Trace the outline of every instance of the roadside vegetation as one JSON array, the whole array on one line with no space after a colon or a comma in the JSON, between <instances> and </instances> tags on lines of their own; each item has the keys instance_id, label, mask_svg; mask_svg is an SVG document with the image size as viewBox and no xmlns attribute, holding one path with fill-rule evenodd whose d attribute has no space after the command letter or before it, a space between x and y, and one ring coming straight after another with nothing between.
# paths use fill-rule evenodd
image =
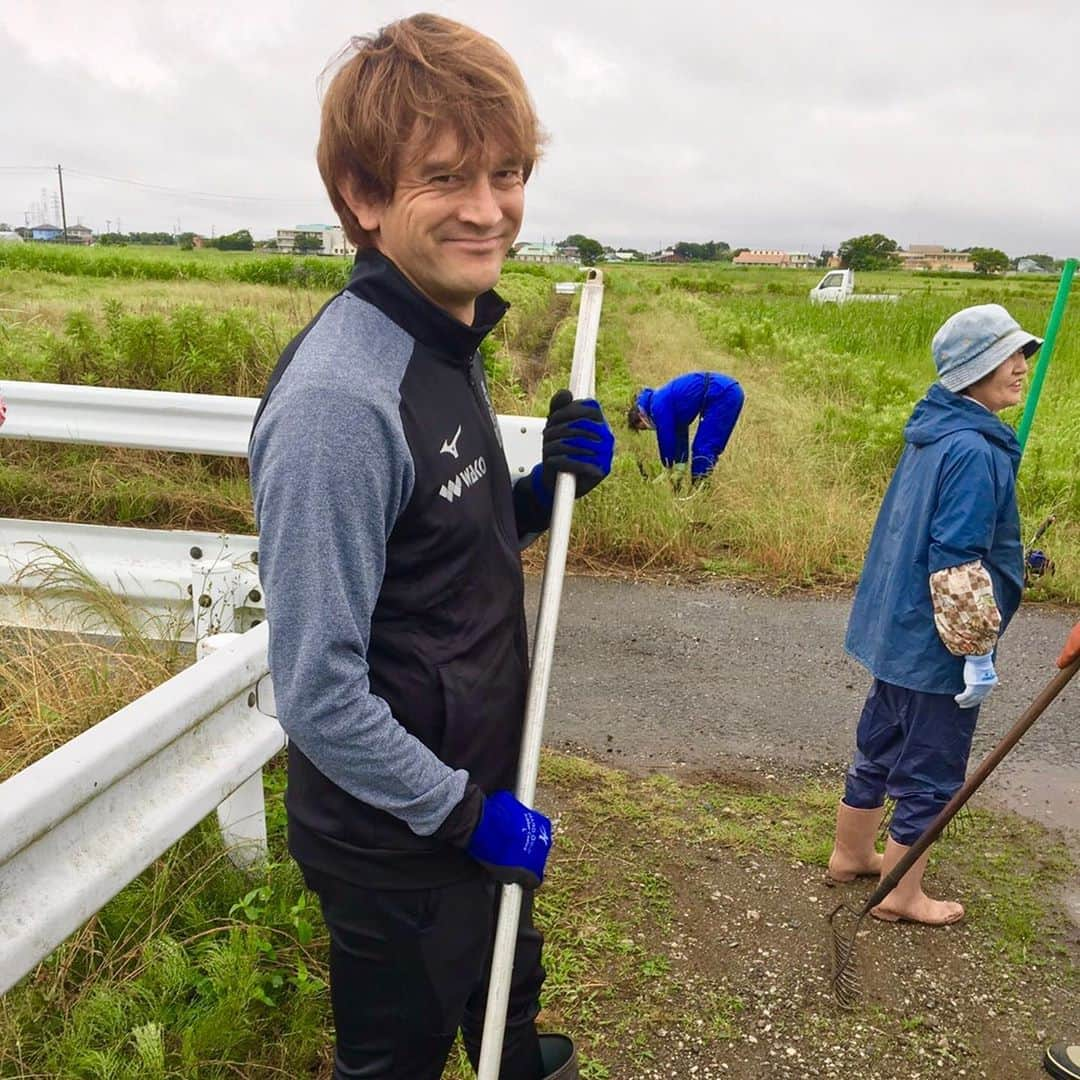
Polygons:
<instances>
[{"instance_id":1,"label":"roadside vegetation","mask_svg":"<svg viewBox=\"0 0 1080 1080\"><path fill-rule=\"evenodd\" d=\"M1065 851L1036 826L1006 815L976 813L965 831L942 843L933 872L942 887L968 901L968 920L946 931L872 924L859 940L868 997L855 1014L838 1010L829 991L825 914L841 897L859 902L870 885L823 888L836 791L812 773L779 781L762 771L635 775L549 751L542 760L540 798L555 820L556 847L535 911L548 943L541 1029L573 1032L586 1080L740 1076L931 1078L962 1068L967 1076L1034 1076L1042 1030L1063 1031L1080 1010L1080 985L1067 921L1052 898L1075 871ZM0 1077L85 1080L216 1080L331 1075L331 1019L326 964L328 942L318 907L285 850L284 765L278 758L265 771L271 862L251 875L231 867L210 818L169 851L0 1001ZM19 735L5 742L0 778L165 676L175 659L130 640L111 653L31 635L0 638L1 731ZM472 1074L458 1046L444 1080L465 1080ZM26 690L30 684L55 689L41 697Z\"/></svg>"},{"instance_id":2,"label":"roadside vegetation","mask_svg":"<svg viewBox=\"0 0 1080 1080\"><path fill-rule=\"evenodd\" d=\"M770 589L845 587L855 581L884 486L902 448L902 423L933 378L929 341L944 318L964 304L1000 301L1033 333L1043 329L1057 284L1048 277L985 278L888 272L859 275L860 289L902 294L898 303L811 306L805 295L818 276L815 271L747 270L716 264L608 267L598 351L598 394L618 435L614 476L576 511L571 557L579 568L604 573L704 575L744 579ZM257 396L282 347L344 279L340 261L200 252L80 251L11 244L0 257L0 373L10 378ZM0 515L236 531L253 529L243 461L0 442ZM1026 538L1051 513L1058 519L1044 543L1059 569L1030 592L1030 598L1080 603L1080 315L1074 301L1065 319L1019 480ZM572 356L577 300L554 294L553 282L573 275L565 268L510 264L500 285L512 311L484 347L493 396L498 411L543 415L552 392L566 379ZM692 491L674 489L658 465L653 435L628 431L622 418L635 390L692 369L722 370L738 376L748 395L743 417L710 482Z\"/></svg>"},{"instance_id":3,"label":"roadside vegetation","mask_svg":"<svg viewBox=\"0 0 1080 1080\"><path fill-rule=\"evenodd\" d=\"M543 1028L575 1034L586 1080L743 1076L1036 1077L1040 1044L1080 1016L1076 934L1055 899L1077 868L1043 829L1008 815L976 812L968 829L943 843L932 872L941 889L969 903L965 924L943 931L873 925L859 943L866 961L867 1003L853 1015L837 1010L828 989L824 915L838 899L862 900L866 883L831 893L820 882L831 839L836 786L809 772L782 780L744 765L724 774L633 775L560 754L544 754L540 798L556 819L556 850L536 908L547 938ZM1000 300L1034 333L1044 325L1056 284L1047 280L859 275L866 291L904 293L899 303L814 308L805 299L816 273L680 266L609 268L598 352L598 394L618 435L614 476L576 509L572 559L595 572L734 578L775 589L844 587L853 583L908 412L933 377L928 341L944 317L964 304ZM233 869L209 820L168 851L0 1002L0 1078L93 1080L330 1076L326 929L285 848L282 761L265 770L271 863L253 876ZM287 341L340 283L239 269L272 260L215 253L142 254L57 251L58 263L0 263L0 380L27 379L255 396ZM242 532L253 530L245 462L224 459L0 441L0 515ZM188 661L181 648L145 642L108 595L89 589L86 602L114 618L116 646L16 629L0 631L0 782L168 677ZM1027 534L1049 512L1059 517L1045 544L1060 567L1033 595L1080 602L1080 312L1069 310L1020 480ZM692 491L676 489L658 467L652 434L630 434L621 419L635 389L697 367L732 372L747 388L746 411L710 483ZM564 268L509 267L499 287L514 308L484 350L497 409L540 415L570 369L577 301L553 292ZM472 1075L458 1050L444 1080Z\"/></svg>"}]
</instances>

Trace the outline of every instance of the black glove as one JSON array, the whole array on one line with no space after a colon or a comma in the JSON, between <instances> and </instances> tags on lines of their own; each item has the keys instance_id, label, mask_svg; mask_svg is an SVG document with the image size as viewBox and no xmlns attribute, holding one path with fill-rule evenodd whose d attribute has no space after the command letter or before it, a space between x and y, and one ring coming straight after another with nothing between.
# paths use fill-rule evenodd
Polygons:
<instances>
[{"instance_id":1,"label":"black glove","mask_svg":"<svg viewBox=\"0 0 1080 1080\"><path fill-rule=\"evenodd\" d=\"M576 497L580 497L594 489L611 470L615 438L596 399L573 399L568 389L556 391L550 403L548 419L543 432L542 462L533 470L531 478L534 492L540 501L550 507L553 500L557 473L561 471L573 474L576 478Z\"/></svg>"},{"instance_id":2,"label":"black glove","mask_svg":"<svg viewBox=\"0 0 1080 1080\"><path fill-rule=\"evenodd\" d=\"M543 434L542 459L527 476L521 478L514 484L514 504L519 537L534 536L548 527L553 503L556 475L562 470L576 477L575 497L580 497L590 491L610 472L614 446L614 437L599 405L594 399L573 399L569 390L561 389L553 396Z\"/></svg>"}]
</instances>

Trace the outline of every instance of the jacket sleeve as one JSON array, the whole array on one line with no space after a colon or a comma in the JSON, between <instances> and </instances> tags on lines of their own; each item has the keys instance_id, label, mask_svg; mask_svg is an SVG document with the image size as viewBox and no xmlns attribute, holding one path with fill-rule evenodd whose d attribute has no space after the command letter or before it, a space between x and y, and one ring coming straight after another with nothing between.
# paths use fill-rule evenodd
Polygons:
<instances>
[{"instance_id":1,"label":"jacket sleeve","mask_svg":"<svg viewBox=\"0 0 1080 1080\"><path fill-rule=\"evenodd\" d=\"M928 557L929 582L936 626L944 644L954 655L979 655L993 650L1002 623L990 575L982 561L992 548L997 517L997 505L991 453L980 441L960 446L946 456L939 476L936 506L931 518Z\"/></svg>"},{"instance_id":2,"label":"jacket sleeve","mask_svg":"<svg viewBox=\"0 0 1080 1080\"><path fill-rule=\"evenodd\" d=\"M668 468L677 463L685 463L689 456L688 428L684 427L680 430L676 422L674 406L674 394L668 387L662 387L654 393L651 405L651 418L655 427L659 456L663 465Z\"/></svg>"},{"instance_id":3,"label":"jacket sleeve","mask_svg":"<svg viewBox=\"0 0 1080 1080\"><path fill-rule=\"evenodd\" d=\"M985 655L995 648L1001 625L1001 617L995 601L991 576L980 561L969 563L940 570L930 575L930 587L936 628L942 641L951 653L958 656Z\"/></svg>"},{"instance_id":4,"label":"jacket sleeve","mask_svg":"<svg viewBox=\"0 0 1080 1080\"><path fill-rule=\"evenodd\" d=\"M288 387L278 384L253 436L251 455L252 480L260 539L260 574L264 587L270 631L269 657L280 721L290 738L323 774L351 795L406 822L419 835L432 835L462 801L468 778L466 771L451 769L395 719L386 701L371 692L367 657L373 611L383 582L388 536L411 494L415 474L395 402L386 405L315 387Z\"/></svg>"},{"instance_id":5,"label":"jacket sleeve","mask_svg":"<svg viewBox=\"0 0 1080 1080\"><path fill-rule=\"evenodd\" d=\"M997 517L997 503L991 451L983 445L963 445L946 455L939 477L936 503L931 517L929 535L928 567L929 573L983 559L988 556L992 548Z\"/></svg>"}]
</instances>

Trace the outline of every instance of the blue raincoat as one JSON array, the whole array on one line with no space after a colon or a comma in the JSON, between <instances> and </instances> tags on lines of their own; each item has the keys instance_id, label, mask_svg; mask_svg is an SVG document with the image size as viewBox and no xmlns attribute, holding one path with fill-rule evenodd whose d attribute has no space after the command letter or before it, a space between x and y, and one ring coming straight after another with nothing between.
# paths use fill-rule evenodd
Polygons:
<instances>
[{"instance_id":1,"label":"blue raincoat","mask_svg":"<svg viewBox=\"0 0 1080 1080\"><path fill-rule=\"evenodd\" d=\"M904 431L906 445L878 515L850 617L845 646L878 680L925 693L956 694L964 689L962 657L953 656L942 643L935 627L928 575L939 570L980 560L990 573L1003 631L1020 603L1023 581L1023 553L1014 485L1021 452L1013 430L977 402L935 383L916 407Z\"/></svg>"},{"instance_id":2,"label":"blue raincoat","mask_svg":"<svg viewBox=\"0 0 1080 1080\"><path fill-rule=\"evenodd\" d=\"M655 427L660 459L666 468L691 461L691 475L697 478L710 472L726 446L741 411L744 395L739 383L732 377L716 372L691 372L680 376L654 390L647 388L640 392L636 402L639 409ZM689 444L689 427L697 417L701 417L691 448Z\"/></svg>"}]
</instances>

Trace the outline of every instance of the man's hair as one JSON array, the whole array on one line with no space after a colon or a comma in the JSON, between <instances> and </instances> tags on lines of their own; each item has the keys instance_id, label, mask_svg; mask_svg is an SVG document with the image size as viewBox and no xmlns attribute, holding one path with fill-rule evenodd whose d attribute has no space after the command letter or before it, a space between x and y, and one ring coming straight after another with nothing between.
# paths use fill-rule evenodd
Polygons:
<instances>
[{"instance_id":1,"label":"man's hair","mask_svg":"<svg viewBox=\"0 0 1080 1080\"><path fill-rule=\"evenodd\" d=\"M507 53L493 40L462 24L434 14L418 14L385 26L378 33L355 37L326 71L337 65L323 98L317 163L332 204L349 239L359 246L372 246L373 238L362 228L338 191L342 183L377 202L391 201L402 166L401 150L412 137L424 143L449 130L457 136L464 164L495 148L523 161L526 181L541 152L544 136L519 69Z\"/></svg>"},{"instance_id":2,"label":"man's hair","mask_svg":"<svg viewBox=\"0 0 1080 1080\"><path fill-rule=\"evenodd\" d=\"M641 412L637 404L635 403L629 406L626 419L628 427L633 430L640 430L641 424Z\"/></svg>"}]
</instances>

